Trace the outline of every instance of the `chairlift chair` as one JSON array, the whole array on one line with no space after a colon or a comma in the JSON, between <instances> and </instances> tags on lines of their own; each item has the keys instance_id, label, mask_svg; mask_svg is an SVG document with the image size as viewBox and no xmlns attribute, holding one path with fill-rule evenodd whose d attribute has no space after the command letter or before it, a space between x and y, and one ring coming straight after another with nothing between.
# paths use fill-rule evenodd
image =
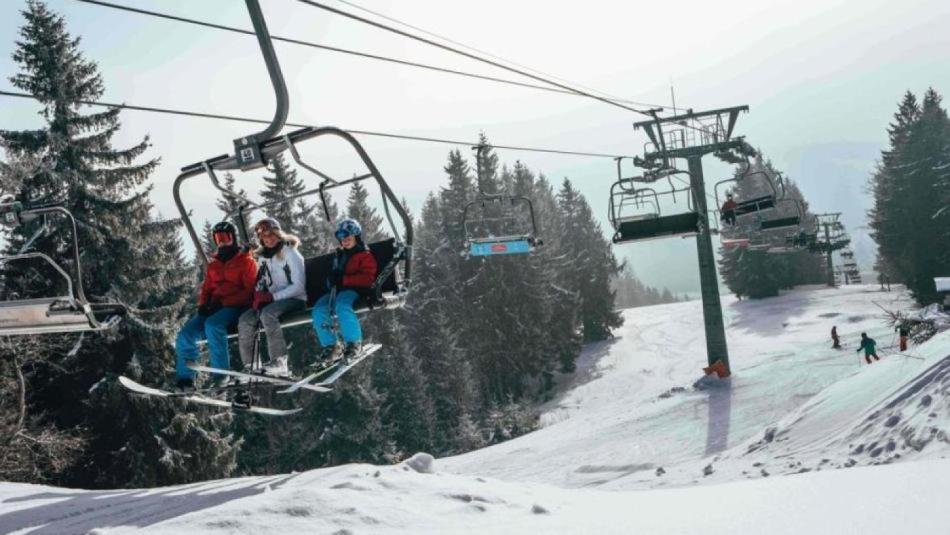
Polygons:
<instances>
[{"instance_id":1,"label":"chairlift chair","mask_svg":"<svg viewBox=\"0 0 950 535\"><path fill-rule=\"evenodd\" d=\"M322 179L318 186L295 195L260 204L242 198L239 208L226 216L234 219L243 236L247 240L248 216L254 212L293 202L305 196L319 195L323 201L325 219L330 220L326 194L333 189L369 179L376 181L381 193L386 220L394 237L367 244L368 249L373 253L380 270L371 292L354 304L354 311L361 313L376 309L400 308L404 305L409 290L413 229L407 212L362 146L350 133L334 127L307 127L261 142L260 153L266 162L286 149L300 167ZM337 180L303 161L297 149L298 143L326 136L343 139L353 148L368 172L346 180ZM234 197L234 193L221 187L216 175L216 170L240 170L233 156L224 155L183 168L174 185L174 197L181 216L199 254L200 261L206 265L208 260L180 194L180 189L185 180L205 174L213 185L227 195ZM327 292L324 282L330 273L335 252L305 259L307 302L308 309L281 316L281 324L286 327L309 323L311 319L310 307ZM405 236L403 240L394 221L391 208L395 210L404 228Z\"/></svg>"},{"instance_id":2,"label":"chairlift chair","mask_svg":"<svg viewBox=\"0 0 950 535\"><path fill-rule=\"evenodd\" d=\"M247 214L279 204L286 204L308 195L320 195L324 201L325 217L330 220L325 194L332 189L365 180L375 180L381 193L383 207L393 238L367 244L381 268L370 293L353 305L357 313L375 309L402 307L408 294L411 275L413 229L407 212L361 144L347 131L334 127L306 127L281 135L289 110L289 99L285 81L258 0L245 0L259 45L275 95L276 107L273 119L263 131L233 140L234 154L218 156L183 168L173 184L173 195L182 219L198 253L199 261L206 266L208 258L181 198L181 186L187 180L200 175L207 176L214 187L229 197L240 201L237 213L228 215L234 218L244 241L248 241ZM261 168L283 151L289 151L297 165L322 179L317 188L262 204L253 203L222 187L216 176L217 171L239 170L244 171ZM299 143L326 137L341 139L350 145L367 171L347 180L337 180L303 161L297 149ZM330 272L333 253L305 259L307 283L307 303L310 308L327 291L323 284ZM288 326L311 322L309 309L281 316L281 325ZM390 208L395 210L404 228L405 239L401 238Z\"/></svg>"},{"instance_id":3,"label":"chairlift chair","mask_svg":"<svg viewBox=\"0 0 950 535\"><path fill-rule=\"evenodd\" d=\"M713 187L717 208L721 208L723 203L720 197L719 188L728 183L734 182L738 184L754 177L762 177L769 188L770 193L746 199L742 199L736 200L736 206L733 210L736 217L747 216L757 214L776 208L776 202L780 197L774 183L768 173L764 171L751 171L752 165L746 159L746 170L738 177L732 177L716 182Z\"/></svg>"},{"instance_id":4,"label":"chairlift chair","mask_svg":"<svg viewBox=\"0 0 950 535\"><path fill-rule=\"evenodd\" d=\"M518 254L528 254L534 251L536 247L544 243L536 237L536 224L533 206L529 198L522 196L496 195L482 195L478 200L469 202L464 208L462 221L465 234L464 256L488 256ZM525 227L515 209L519 205L525 206L530 220L530 230ZM502 212L492 215L492 211Z\"/></svg>"},{"instance_id":5,"label":"chairlift chair","mask_svg":"<svg viewBox=\"0 0 950 535\"><path fill-rule=\"evenodd\" d=\"M56 296L25 299L16 299L0 302L0 336L34 335L107 330L116 325L127 312L126 306L116 303L91 303L86 299L82 281L82 273L78 245L78 236L75 220L70 212L62 206L50 206L26 208L19 201L0 202L0 224L9 227L17 227L49 214L62 214L70 220L73 242L73 260L76 271L75 279L48 255L38 252L30 252L26 250L32 241L28 242L19 253L0 257L0 263L40 260L54 269L66 281L66 293Z\"/></svg>"},{"instance_id":6,"label":"chairlift chair","mask_svg":"<svg viewBox=\"0 0 950 535\"><path fill-rule=\"evenodd\" d=\"M532 200L524 195L511 195L507 193L485 193L482 189L482 174L481 163L483 153L491 147L481 144L472 148L476 151L476 166L478 197L465 205L462 215L462 226L464 234L463 257L487 257L491 256L529 254L544 243L538 236L538 230Z\"/></svg>"},{"instance_id":7,"label":"chairlift chair","mask_svg":"<svg viewBox=\"0 0 950 535\"><path fill-rule=\"evenodd\" d=\"M612 185L609 206L609 219L615 231L612 241L616 244L672 237L686 237L698 235L700 228L700 218L698 213L691 209L682 213L667 215L661 213L660 193L651 188L636 188L632 180L622 179ZM675 190L661 193L675 195Z\"/></svg>"}]
</instances>

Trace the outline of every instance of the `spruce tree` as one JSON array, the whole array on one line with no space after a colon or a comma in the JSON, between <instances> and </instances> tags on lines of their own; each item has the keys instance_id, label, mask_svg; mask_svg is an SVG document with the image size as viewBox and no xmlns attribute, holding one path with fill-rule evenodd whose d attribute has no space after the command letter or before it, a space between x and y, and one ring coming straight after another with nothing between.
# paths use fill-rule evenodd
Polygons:
<instances>
[{"instance_id":1,"label":"spruce tree","mask_svg":"<svg viewBox=\"0 0 950 535\"><path fill-rule=\"evenodd\" d=\"M306 189L304 182L297 174L296 170L291 168L282 154L278 154L268 162L264 179L265 186L261 193L261 197L265 203L276 202L303 193ZM279 203L267 208L265 213L279 221L284 231L298 236L302 238L309 238L313 229L307 225L307 221L315 214L317 206L308 203L305 196L292 201Z\"/></svg>"},{"instance_id":2,"label":"spruce tree","mask_svg":"<svg viewBox=\"0 0 950 535\"><path fill-rule=\"evenodd\" d=\"M359 182L352 184L347 201L347 217L354 219L360 223L363 233L363 241L368 244L384 239L388 235L383 219L368 202L370 194L366 187Z\"/></svg>"},{"instance_id":3,"label":"spruce tree","mask_svg":"<svg viewBox=\"0 0 950 535\"><path fill-rule=\"evenodd\" d=\"M950 175L950 121L941 105L941 96L929 88L919 108L915 96L907 92L889 129L890 149L883 152L881 161L871 181L875 204L869 213L872 236L879 245L879 264L905 283L918 302L925 305L938 299L932 279L950 272L950 257L947 253L950 237L946 229L950 222L950 212L947 208L946 184Z\"/></svg>"},{"instance_id":4,"label":"spruce tree","mask_svg":"<svg viewBox=\"0 0 950 535\"><path fill-rule=\"evenodd\" d=\"M402 325L402 320L395 315L391 315L386 334L386 358L377 358L373 360L373 384L384 398L381 418L389 441L393 443L397 460L401 460L419 451L430 450L433 444L435 419L434 407L427 390L427 383L419 357L409 341L407 329Z\"/></svg>"},{"instance_id":5,"label":"spruce tree","mask_svg":"<svg viewBox=\"0 0 950 535\"><path fill-rule=\"evenodd\" d=\"M581 194L575 189L569 180L565 179L558 194L558 199L562 220L559 238L564 244L566 253L571 260L571 270L567 275L567 287L577 292L581 298L580 310L584 341L602 340L610 336L610 330L622 324L622 319L614 309L614 296L610 286L610 279L619 272L620 267L589 206Z\"/></svg>"},{"instance_id":6,"label":"spruce tree","mask_svg":"<svg viewBox=\"0 0 950 535\"><path fill-rule=\"evenodd\" d=\"M117 463L129 462L112 454L143 440L154 440L117 425L107 417L120 409L113 393L121 392L116 382L99 380L117 373L138 373L143 380L157 382L173 359L171 350L176 321L182 317L194 284L177 235L180 221L158 221L152 216L149 177L158 162L154 159L137 163L150 146L147 138L126 149L113 148L112 139L120 127L118 108L87 114L79 101L100 99L104 86L95 64L83 58L78 40L68 35L63 18L47 9L42 2L30 0L22 15L26 18L13 58L21 70L9 80L14 86L33 95L42 105L43 126L35 130L0 131L8 160L31 159L42 163L20 185L14 196L25 203L57 203L69 209L78 221L83 283L90 300L119 301L130 311L115 333L105 336L87 334L51 336L29 374L30 410L47 427L62 429L86 429L89 447L82 461L61 476L64 483L82 486L101 484L122 485L123 481L100 482L98 472L118 472ZM49 295L50 283L40 282L24 266L5 268L3 294L25 297ZM77 270L69 254L72 238L69 232L51 232L33 242L32 249L49 255L74 274ZM10 231L5 251L16 252L36 230L33 224ZM150 431L167 427L166 414L147 413ZM144 472L158 459L145 455L126 469ZM193 467L216 461L195 450ZM202 439L220 444L221 437L211 430ZM54 273L39 271L47 281L56 281Z\"/></svg>"}]
</instances>

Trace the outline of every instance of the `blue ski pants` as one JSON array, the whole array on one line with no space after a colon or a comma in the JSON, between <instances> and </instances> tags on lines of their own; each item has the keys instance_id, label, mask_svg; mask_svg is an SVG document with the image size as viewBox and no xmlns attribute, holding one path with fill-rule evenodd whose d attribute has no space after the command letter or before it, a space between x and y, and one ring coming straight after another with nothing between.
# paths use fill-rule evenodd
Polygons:
<instances>
[{"instance_id":1,"label":"blue ski pants","mask_svg":"<svg viewBox=\"0 0 950 535\"><path fill-rule=\"evenodd\" d=\"M342 337L345 343L362 341L362 334L359 320L353 306L360 296L353 290L345 290L337 293L335 301L335 309ZM321 345L325 347L336 344L336 338L330 326L329 294L324 294L313 306L312 315L314 328Z\"/></svg>"},{"instance_id":2,"label":"blue ski pants","mask_svg":"<svg viewBox=\"0 0 950 535\"><path fill-rule=\"evenodd\" d=\"M207 339L210 356L210 366L223 369L230 369L228 342L227 336L229 327L236 324L240 315L247 309L243 307L224 307L208 317L196 315L189 319L179 332L176 341L176 374L178 379L195 377L195 372L186 367L186 361L195 361L199 354L197 342Z\"/></svg>"}]
</instances>

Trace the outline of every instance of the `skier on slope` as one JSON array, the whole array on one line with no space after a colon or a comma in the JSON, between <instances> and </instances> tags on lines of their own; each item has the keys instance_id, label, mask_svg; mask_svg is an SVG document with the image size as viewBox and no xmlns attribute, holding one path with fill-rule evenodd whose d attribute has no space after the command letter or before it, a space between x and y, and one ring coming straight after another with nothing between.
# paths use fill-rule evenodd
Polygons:
<instances>
[{"instance_id":1,"label":"skier on slope","mask_svg":"<svg viewBox=\"0 0 950 535\"><path fill-rule=\"evenodd\" d=\"M267 340L270 362L261 370L268 375L281 377L289 375L287 347L279 318L286 313L304 309L306 305L305 260L297 248L300 242L297 237L283 232L277 220L267 217L257 222L255 230L260 246L255 252L258 257L257 281L251 309L244 312L240 317L238 324L240 355L245 366L252 366L258 327L263 326Z\"/></svg>"},{"instance_id":2,"label":"skier on slope","mask_svg":"<svg viewBox=\"0 0 950 535\"><path fill-rule=\"evenodd\" d=\"M833 346L831 347L835 349L839 349L841 348L839 336L838 337L836 326L833 326L831 332L831 337L833 341Z\"/></svg>"},{"instance_id":3,"label":"skier on slope","mask_svg":"<svg viewBox=\"0 0 950 535\"><path fill-rule=\"evenodd\" d=\"M906 351L908 347L908 340L910 332L910 326L905 322L901 322L895 329L899 334L899 343L900 351Z\"/></svg>"},{"instance_id":4,"label":"skier on slope","mask_svg":"<svg viewBox=\"0 0 950 535\"><path fill-rule=\"evenodd\" d=\"M362 230L360 225L355 219L344 219L338 223L335 235L341 246L333 259L331 271L326 281L326 288L332 292L322 296L314 305L312 315L314 327L321 345L321 350L318 356L317 364L331 361L336 353L336 336L332 328L330 307L331 295L334 299L335 311L344 345L342 357L347 360L358 354L362 346L362 333L359 320L354 310L354 305L357 300L368 293L374 285L378 270L376 259L362 240Z\"/></svg>"},{"instance_id":5,"label":"skier on slope","mask_svg":"<svg viewBox=\"0 0 950 535\"><path fill-rule=\"evenodd\" d=\"M861 342L856 352L859 352L863 349L865 353L865 358L868 364L872 364L871 357L873 356L875 360L880 360L876 353L876 344L875 340L867 336L866 333L861 333Z\"/></svg>"},{"instance_id":6,"label":"skier on slope","mask_svg":"<svg viewBox=\"0 0 950 535\"><path fill-rule=\"evenodd\" d=\"M247 248L238 244L236 227L231 222L223 221L214 225L211 233L217 249L208 265L198 298L198 313L189 319L179 332L176 341L176 374L178 388L184 390L193 389L195 372L187 367L198 357L197 341L207 339L211 360L211 367L229 369L229 359L227 333L229 328L236 324L241 314L251 306L257 272L257 266ZM215 374L212 380L215 386L227 383L227 376Z\"/></svg>"}]
</instances>

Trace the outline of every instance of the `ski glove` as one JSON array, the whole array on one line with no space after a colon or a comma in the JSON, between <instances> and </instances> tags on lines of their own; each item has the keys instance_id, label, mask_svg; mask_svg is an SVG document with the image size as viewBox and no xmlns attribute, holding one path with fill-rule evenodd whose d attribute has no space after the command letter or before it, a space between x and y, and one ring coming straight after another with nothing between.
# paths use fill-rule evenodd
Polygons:
<instances>
[{"instance_id":1,"label":"ski glove","mask_svg":"<svg viewBox=\"0 0 950 535\"><path fill-rule=\"evenodd\" d=\"M257 291L254 295L252 307L256 310L260 310L261 309L268 304L274 302L274 298L272 293L264 291Z\"/></svg>"}]
</instances>

